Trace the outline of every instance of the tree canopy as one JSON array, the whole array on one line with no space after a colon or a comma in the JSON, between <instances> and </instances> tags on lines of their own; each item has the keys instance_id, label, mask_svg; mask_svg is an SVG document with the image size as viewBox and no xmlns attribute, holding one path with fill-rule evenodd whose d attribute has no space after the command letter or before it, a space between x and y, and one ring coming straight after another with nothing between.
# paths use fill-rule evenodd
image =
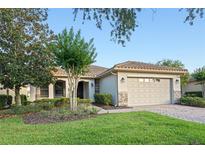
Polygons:
<instances>
[{"instance_id":1,"label":"tree canopy","mask_svg":"<svg viewBox=\"0 0 205 154\"><path fill-rule=\"evenodd\" d=\"M45 22L47 18L47 9L0 9L0 61L1 59L0 83L7 87L14 87L16 95L16 103L20 105L21 103L19 93L21 87L30 84L38 86L50 83L53 79L51 72L53 64L53 55L51 51L47 48L47 44L53 41L55 37L51 30L50 32L48 25Z\"/></svg>"},{"instance_id":2,"label":"tree canopy","mask_svg":"<svg viewBox=\"0 0 205 154\"><path fill-rule=\"evenodd\" d=\"M111 33L110 31L111 39L111 40L123 45L124 46L126 41L130 41L131 34L135 31L136 27L138 27L137 17L137 13L141 11L141 9L133 8L110 8L112 9L106 8L95 8L91 9L88 8L84 9L74 9L74 19L76 19L79 11L80 11L84 14L82 16L84 21L87 20L93 21L96 23L96 27L100 29L102 29L103 25L103 21L107 21L110 25L112 28Z\"/></svg>"},{"instance_id":3,"label":"tree canopy","mask_svg":"<svg viewBox=\"0 0 205 154\"><path fill-rule=\"evenodd\" d=\"M138 24L138 13L143 9L137 8L93 8L91 9L87 8L81 9L74 9L73 14L74 14L74 18L76 21L78 15L80 11L82 14L83 24L86 20L90 21L94 21L96 25L97 28L102 29L103 25L104 22L108 22L112 28L110 33L112 41L116 42L121 45L125 46L126 42L130 41L132 33L134 32L139 25ZM202 8L189 8L185 9L179 9L180 12L186 12L184 22L193 25L195 20L198 18L203 18L204 13L204 9ZM157 11L152 11L155 12Z\"/></svg>"},{"instance_id":4,"label":"tree canopy","mask_svg":"<svg viewBox=\"0 0 205 154\"><path fill-rule=\"evenodd\" d=\"M77 108L77 89L80 76L84 75L88 70L88 68L91 64L95 62L95 59L97 55L95 52L95 48L93 43L93 39L92 39L88 42L86 42L79 31L75 34L73 30L73 28L71 28L69 32L65 29L64 29L62 33L58 35L57 40L56 42L52 44L52 48L54 52L55 56L55 60L57 65L62 68L66 71L68 75L69 93L69 94L71 109L74 110Z\"/></svg>"},{"instance_id":5,"label":"tree canopy","mask_svg":"<svg viewBox=\"0 0 205 154\"><path fill-rule=\"evenodd\" d=\"M165 60L158 61L156 64L158 65L171 67L178 68L184 68L185 67L183 63L182 62L178 60L164 59ZM190 77L189 73L186 74L182 75L181 76L181 86L185 86L188 82Z\"/></svg>"},{"instance_id":6,"label":"tree canopy","mask_svg":"<svg viewBox=\"0 0 205 154\"><path fill-rule=\"evenodd\" d=\"M196 80L201 82L205 82L205 66L204 66L201 68L196 69L192 75Z\"/></svg>"},{"instance_id":7,"label":"tree canopy","mask_svg":"<svg viewBox=\"0 0 205 154\"><path fill-rule=\"evenodd\" d=\"M165 59L163 60L162 60L158 62L157 61L157 65L165 66L179 68L184 68L184 64L182 62L178 60Z\"/></svg>"}]
</instances>

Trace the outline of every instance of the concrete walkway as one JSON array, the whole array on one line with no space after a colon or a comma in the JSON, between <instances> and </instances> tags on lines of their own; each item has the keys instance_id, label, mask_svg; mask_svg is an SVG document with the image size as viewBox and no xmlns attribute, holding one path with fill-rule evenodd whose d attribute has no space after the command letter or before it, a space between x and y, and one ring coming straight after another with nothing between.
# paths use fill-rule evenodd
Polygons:
<instances>
[{"instance_id":1,"label":"concrete walkway","mask_svg":"<svg viewBox=\"0 0 205 154\"><path fill-rule=\"evenodd\" d=\"M205 108L192 107L179 105L155 105L153 106L141 106L125 109L106 110L103 109L98 107L99 110L98 114L113 113L130 112L143 111L147 111L157 113L164 115L171 116L169 117L174 117L180 119L191 121L199 122L201 123L205 123Z\"/></svg>"}]
</instances>

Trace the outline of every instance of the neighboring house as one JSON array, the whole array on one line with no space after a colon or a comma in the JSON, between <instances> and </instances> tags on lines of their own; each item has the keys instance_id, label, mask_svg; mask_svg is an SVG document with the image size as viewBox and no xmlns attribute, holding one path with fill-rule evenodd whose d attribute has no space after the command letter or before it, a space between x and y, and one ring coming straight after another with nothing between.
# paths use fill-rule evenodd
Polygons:
<instances>
[{"instance_id":1,"label":"neighboring house","mask_svg":"<svg viewBox=\"0 0 205 154\"><path fill-rule=\"evenodd\" d=\"M197 93L195 92L199 93L198 92L202 94L202 86L203 85L199 84L199 82L192 78L191 78L186 86L185 85L182 89L183 94L187 93L186 92L190 93L194 92L192 93Z\"/></svg>"},{"instance_id":2,"label":"neighboring house","mask_svg":"<svg viewBox=\"0 0 205 154\"><path fill-rule=\"evenodd\" d=\"M115 65L109 69L102 67L91 65L88 72L83 76L82 76L78 86L78 90L77 95L81 98L87 98L94 99L94 93L108 93L112 94L112 99L113 105L126 106L148 105L163 104L167 104L176 103L181 96L180 75L188 72L186 69L181 69L162 66L151 64L132 61L129 61ZM63 69L57 67L57 71L53 73L57 79L56 83L45 87L38 87L28 86L28 96L31 101L38 99L47 98L68 97L68 82L67 78L66 73Z\"/></svg>"}]
</instances>

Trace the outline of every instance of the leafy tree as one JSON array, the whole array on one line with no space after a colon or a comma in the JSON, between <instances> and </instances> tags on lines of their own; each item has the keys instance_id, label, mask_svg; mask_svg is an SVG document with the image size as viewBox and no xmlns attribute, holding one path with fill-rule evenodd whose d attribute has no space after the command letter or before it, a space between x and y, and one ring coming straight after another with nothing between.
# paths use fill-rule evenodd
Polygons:
<instances>
[{"instance_id":1,"label":"leafy tree","mask_svg":"<svg viewBox=\"0 0 205 154\"><path fill-rule=\"evenodd\" d=\"M80 11L83 18L83 24L85 20L94 21L96 25L97 28L102 29L103 22L108 22L111 26L112 29L110 33L112 41L116 42L125 46L126 41L130 41L131 36L132 34L138 26L137 15L142 9L138 8L91 8L93 9L86 8L84 8L79 9L74 9L73 13L74 15L74 21L79 13ZM186 16L184 22L188 22L191 26L197 18L203 18L204 13L204 9L202 8L188 8L186 9L179 9L180 11L184 11L186 12ZM155 13L157 9L150 9Z\"/></svg>"},{"instance_id":2,"label":"leafy tree","mask_svg":"<svg viewBox=\"0 0 205 154\"><path fill-rule=\"evenodd\" d=\"M20 88L28 84L38 86L50 83L53 79L51 72L53 64L53 55L51 51L47 48L47 44L53 41L55 37L54 37L53 33L49 30L48 26L45 22L47 18L47 9L0 9L0 61L1 59L0 68L1 68L0 75L0 83L4 85L5 88L15 88L15 96L17 105L21 105L20 92Z\"/></svg>"},{"instance_id":3,"label":"leafy tree","mask_svg":"<svg viewBox=\"0 0 205 154\"><path fill-rule=\"evenodd\" d=\"M184 68L184 65L181 61L177 60L166 59L164 60L158 61L157 64L158 65L171 67L180 68Z\"/></svg>"},{"instance_id":4,"label":"leafy tree","mask_svg":"<svg viewBox=\"0 0 205 154\"><path fill-rule=\"evenodd\" d=\"M192 75L198 82L199 80L199 84L203 85L202 86L202 93L204 98L205 96L205 66L204 66L201 68L196 69Z\"/></svg>"},{"instance_id":5,"label":"leafy tree","mask_svg":"<svg viewBox=\"0 0 205 154\"><path fill-rule=\"evenodd\" d=\"M109 23L112 28L111 33L111 40L123 45L124 46L125 45L125 41L129 41L132 33L133 32L135 31L136 27L138 27L137 17L137 13L141 11L141 9L135 8L110 8L112 9L106 8L95 8L91 9L87 8L85 9L74 9L74 18L75 20L79 11L81 11L82 12L83 20L93 20L96 24L97 28L102 29L102 25L104 20L105 20Z\"/></svg>"},{"instance_id":6,"label":"leafy tree","mask_svg":"<svg viewBox=\"0 0 205 154\"><path fill-rule=\"evenodd\" d=\"M160 61L156 63L157 65L164 66L172 67L177 68L184 68L185 67L183 63L181 61L177 60L166 59L161 61ZM188 72L187 74L181 75L181 80L180 78L181 84L181 86L184 86L188 83L190 75L189 74Z\"/></svg>"},{"instance_id":7,"label":"leafy tree","mask_svg":"<svg viewBox=\"0 0 205 154\"><path fill-rule=\"evenodd\" d=\"M204 8L189 8L185 9L179 9L181 10L185 10L187 13L187 15L184 21L184 22L188 22L191 26L192 25L194 24L194 20L196 20L198 18L203 18L204 14Z\"/></svg>"},{"instance_id":8,"label":"leafy tree","mask_svg":"<svg viewBox=\"0 0 205 154\"><path fill-rule=\"evenodd\" d=\"M71 109L72 110L76 110L77 108L77 92L78 84L80 77L81 76L88 71L88 69L89 65L95 62L96 55L95 50L93 43L93 39L92 39L88 42L85 41L81 36L81 34L79 30L75 35L72 27L68 33L66 29L64 29L62 33L58 35L57 40L56 42L52 44L52 48L55 54L55 56L56 64L65 70L67 73L68 82L69 88L68 87L70 101Z\"/></svg>"}]
</instances>

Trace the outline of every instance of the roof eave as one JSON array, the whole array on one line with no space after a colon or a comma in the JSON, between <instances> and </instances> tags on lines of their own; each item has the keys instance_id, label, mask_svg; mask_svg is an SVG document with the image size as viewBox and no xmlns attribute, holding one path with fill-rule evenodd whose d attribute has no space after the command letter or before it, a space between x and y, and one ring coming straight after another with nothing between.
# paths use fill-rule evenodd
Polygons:
<instances>
[{"instance_id":1,"label":"roof eave","mask_svg":"<svg viewBox=\"0 0 205 154\"><path fill-rule=\"evenodd\" d=\"M188 72L188 71L184 69L185 70L171 70L157 69L141 69L137 68L139 69L133 68L115 68L115 70L120 71L133 72L148 73L156 73L171 74L181 74L179 75L183 74L187 74Z\"/></svg>"}]
</instances>

